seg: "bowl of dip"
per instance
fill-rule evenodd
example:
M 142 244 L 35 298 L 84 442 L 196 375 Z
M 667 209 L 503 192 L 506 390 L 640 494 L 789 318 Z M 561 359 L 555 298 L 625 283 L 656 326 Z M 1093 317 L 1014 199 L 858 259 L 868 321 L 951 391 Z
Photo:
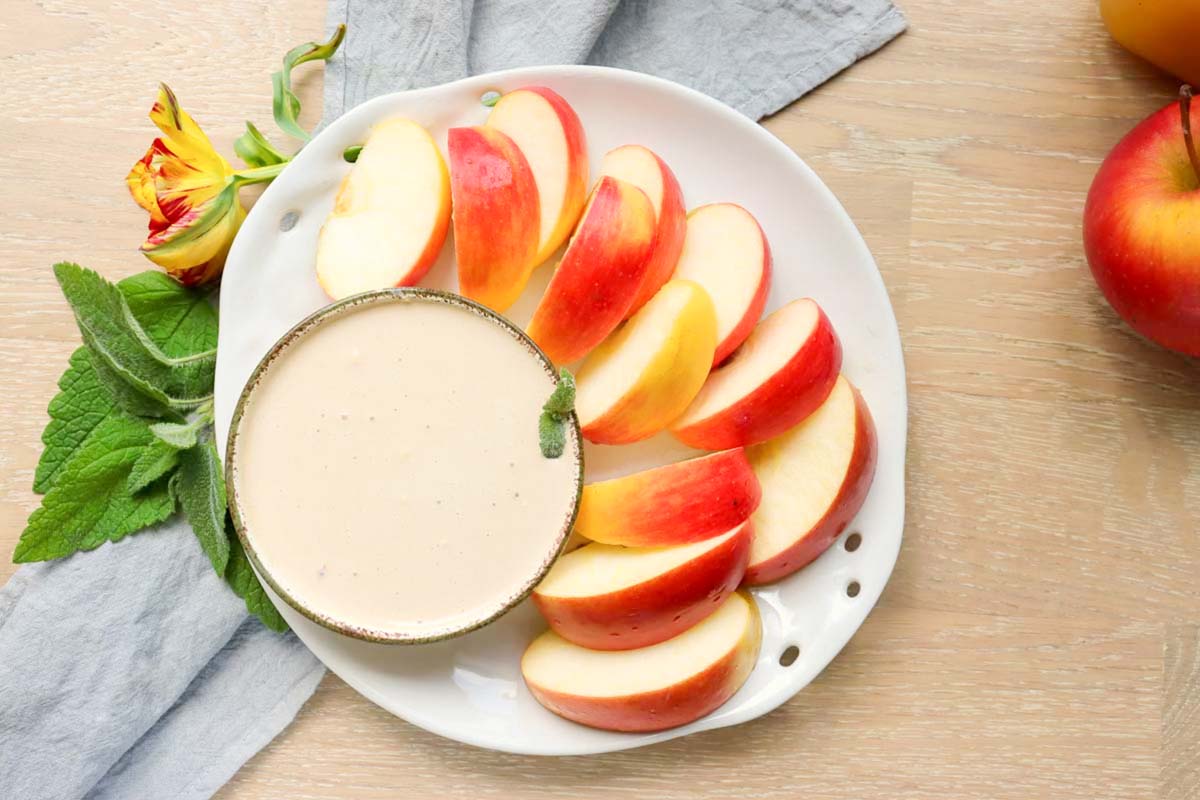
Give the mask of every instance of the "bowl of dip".
M 565 421 L 565 449 L 558 459 L 542 455 L 537 421 L 558 380 L 553 364 L 521 330 L 495 312 L 456 294 L 421 288 L 399 288 L 359 294 L 316 311 L 280 338 L 252 372 L 235 408 L 226 451 L 226 481 L 232 520 L 252 565 L 278 596 L 306 617 L 346 636 L 384 643 L 427 643 L 461 635 L 492 622 L 526 598 L 560 554 L 576 517 L 583 479 L 582 441 L 574 413 Z

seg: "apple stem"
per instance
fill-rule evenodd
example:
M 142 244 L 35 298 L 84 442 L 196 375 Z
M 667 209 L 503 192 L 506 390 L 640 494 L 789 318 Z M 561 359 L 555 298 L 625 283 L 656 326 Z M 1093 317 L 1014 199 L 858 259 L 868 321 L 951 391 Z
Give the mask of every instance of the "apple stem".
M 1185 83 L 1179 90 L 1181 119 L 1185 144 L 1190 162 L 1199 184 L 1200 182 L 1200 157 L 1197 153 L 1191 129 L 1190 110 L 1191 101 L 1193 96 L 1192 87 Z

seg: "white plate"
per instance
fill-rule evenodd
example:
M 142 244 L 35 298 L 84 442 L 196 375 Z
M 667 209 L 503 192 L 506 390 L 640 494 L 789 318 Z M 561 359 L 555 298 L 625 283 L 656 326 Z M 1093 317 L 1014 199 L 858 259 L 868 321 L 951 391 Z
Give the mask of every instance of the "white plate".
M 560 719 L 540 707 L 525 688 L 519 673 L 519 654 L 542 625 L 528 602 L 484 630 L 433 646 L 388 646 L 355 641 L 320 627 L 276 599 L 276 605 L 298 635 L 326 665 L 363 695 L 413 724 L 452 739 L 495 750 L 535 754 L 589 754 L 630 748 L 754 719 L 786 701 L 818 675 L 857 630 L 880 595 L 897 557 L 903 529 L 907 398 L 901 347 L 893 311 L 873 258 L 847 214 L 825 185 L 791 150 L 749 119 L 708 97 L 665 80 L 613 69 L 571 66 L 521 69 L 474 77 L 442 86 L 380 97 L 351 110 L 317 136 L 263 194 L 244 223 L 228 258 L 221 296 L 221 321 L 216 383 L 216 431 L 222 453 L 236 399 L 261 355 L 297 321 L 328 302 L 314 279 L 314 251 L 319 228 L 332 206 L 335 189 L 350 167 L 342 158 L 343 148 L 362 141 L 370 125 L 392 115 L 406 115 L 427 126 L 443 148 L 448 127 L 483 123 L 489 111 L 479 102 L 483 92 L 543 83 L 563 95 L 575 108 L 585 127 L 593 169 L 605 151 L 628 142 L 647 145 L 672 165 L 690 208 L 717 200 L 740 203 L 758 217 L 772 245 L 775 273 L 767 311 L 802 295 L 816 297 L 831 318 L 844 344 L 844 372 L 860 388 L 875 418 L 879 439 L 878 472 L 865 506 L 839 542 L 813 564 L 779 584 L 754 591 L 763 613 L 764 643 L 756 669 L 737 695 L 715 712 L 687 726 L 652 734 L 623 734 L 595 730 Z M 587 479 L 604 478 L 684 457 L 689 452 L 664 435 L 631 447 L 587 447 Z M 542 267 L 510 316 L 521 325 L 527 320 L 552 271 Z M 451 242 L 424 284 L 455 289 Z M 779 655 L 791 645 L 799 646 L 799 658 L 785 668 Z M 861 532 L 861 547 L 848 553 L 842 543 L 851 532 Z M 852 580 L 862 587 L 856 598 L 846 594 Z

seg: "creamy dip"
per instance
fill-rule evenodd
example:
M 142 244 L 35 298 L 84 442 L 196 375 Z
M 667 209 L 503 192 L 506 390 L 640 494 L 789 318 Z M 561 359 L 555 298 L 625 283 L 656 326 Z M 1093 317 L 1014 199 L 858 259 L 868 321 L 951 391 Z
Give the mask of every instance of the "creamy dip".
M 233 481 L 241 523 L 261 567 L 292 604 L 353 633 L 399 640 L 421 639 L 461 631 L 492 618 L 534 584 L 559 547 L 576 505 L 580 465 L 577 439 L 568 431 L 566 452 L 558 459 L 545 458 L 539 449 L 538 416 L 556 381 L 544 363 L 512 330 L 468 307 L 407 294 L 405 300 L 377 300 L 340 312 L 292 339 L 266 368 L 248 398 L 233 441 Z

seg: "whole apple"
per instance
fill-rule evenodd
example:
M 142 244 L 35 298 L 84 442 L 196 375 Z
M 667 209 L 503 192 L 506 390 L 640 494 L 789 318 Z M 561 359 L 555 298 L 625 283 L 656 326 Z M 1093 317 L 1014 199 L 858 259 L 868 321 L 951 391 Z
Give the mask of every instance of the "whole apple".
M 1115 146 L 1101 165 L 1089 191 L 1084 212 L 1083 237 L 1087 258 L 1095 279 L 1110 304 L 1136 331 L 1167 348 L 1200 357 L 1200 164 L 1190 130 L 1200 123 L 1200 114 L 1191 109 L 1191 90 L 1184 86 L 1179 99 L 1142 121 Z

